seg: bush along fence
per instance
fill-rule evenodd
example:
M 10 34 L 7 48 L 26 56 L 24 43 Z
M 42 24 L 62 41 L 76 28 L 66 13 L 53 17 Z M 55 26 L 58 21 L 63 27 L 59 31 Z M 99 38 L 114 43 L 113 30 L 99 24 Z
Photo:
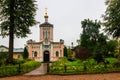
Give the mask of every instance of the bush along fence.
M 13 65 L 0 67 L 0 77 L 9 76 L 22 74 L 26 73 L 36 68 L 40 65 L 40 62 L 31 61 L 23 64 Z
M 113 72 L 120 72 L 120 68 L 111 67 L 110 65 L 106 66 L 107 65 L 95 65 L 94 67 L 94 65 L 90 67 L 91 66 L 81 65 L 65 65 L 63 66 L 53 66 L 49 67 L 48 73 L 51 74 L 72 74 L 85 73 L 100 73 Z
M 49 67 L 49 71 L 48 69 L 49 72 L 47 73 L 54 74 L 64 74 L 62 73 L 67 74 L 71 73 L 69 74 L 74 73 L 84 72 L 84 67 L 82 66 L 74 65 L 76 66 L 72 65 L 73 66 L 69 65 L 63 65 L 65 66 L 61 66 L 55 67 L 53 66 Z

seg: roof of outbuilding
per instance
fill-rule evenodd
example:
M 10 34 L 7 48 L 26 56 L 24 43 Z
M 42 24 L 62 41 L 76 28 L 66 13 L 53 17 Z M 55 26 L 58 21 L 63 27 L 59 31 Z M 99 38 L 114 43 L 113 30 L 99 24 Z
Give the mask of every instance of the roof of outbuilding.
M 12 51 L 15 52 L 24 52 L 24 49 L 22 48 L 16 48 Z
M 3 45 L 0 45 L 0 47 L 3 47 L 7 49 L 9 48 Z
M 22 48 L 15 48 L 14 47 L 13 52 L 24 52 L 24 49 Z M 3 48 L 9 49 L 9 48 L 3 45 L 0 45 L 0 47 L 5 47 Z

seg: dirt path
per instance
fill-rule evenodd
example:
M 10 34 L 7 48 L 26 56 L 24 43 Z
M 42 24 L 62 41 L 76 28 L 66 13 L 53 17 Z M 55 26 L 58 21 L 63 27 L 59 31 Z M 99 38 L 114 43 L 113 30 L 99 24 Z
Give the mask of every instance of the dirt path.
M 0 78 L 0 80 L 120 80 L 120 73 L 109 73 L 107 74 L 95 74 L 81 75 L 69 75 L 65 76 L 55 75 L 49 75 L 35 76 L 24 76 L 26 75 L 22 76 L 16 76 L 10 77 Z

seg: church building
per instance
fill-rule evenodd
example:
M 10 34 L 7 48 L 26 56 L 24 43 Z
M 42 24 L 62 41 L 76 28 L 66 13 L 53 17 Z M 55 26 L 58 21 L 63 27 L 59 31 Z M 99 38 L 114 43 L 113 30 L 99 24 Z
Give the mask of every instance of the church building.
M 29 58 L 36 60 L 34 61 L 47 62 L 53 62 L 57 60 L 61 57 L 63 57 L 64 53 L 63 54 L 64 44 L 64 40 L 60 39 L 60 41 L 58 42 L 54 42 L 53 39 L 54 38 L 53 33 L 53 24 L 50 24 L 48 21 L 49 16 L 48 15 L 46 10 L 44 17 L 45 18 L 45 22 L 41 24 L 40 23 L 39 29 L 40 27 L 40 42 L 36 42 L 32 40 L 28 40 L 27 43 L 28 50 L 29 54 Z

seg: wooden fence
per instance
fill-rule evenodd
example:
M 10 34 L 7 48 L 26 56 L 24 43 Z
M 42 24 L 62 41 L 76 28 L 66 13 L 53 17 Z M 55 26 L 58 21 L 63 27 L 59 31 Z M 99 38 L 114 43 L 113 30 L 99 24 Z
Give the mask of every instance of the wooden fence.
M 73 66 L 69 65 L 65 65 L 63 66 L 54 67 L 54 66 L 49 67 L 48 73 L 78 73 L 86 71 L 86 66 L 72 65 Z
M 16 75 L 28 72 L 32 69 L 28 66 L 24 66 L 20 64 L 17 65 L 13 66 L 8 66 L 0 67 L 0 77 L 7 76 Z

